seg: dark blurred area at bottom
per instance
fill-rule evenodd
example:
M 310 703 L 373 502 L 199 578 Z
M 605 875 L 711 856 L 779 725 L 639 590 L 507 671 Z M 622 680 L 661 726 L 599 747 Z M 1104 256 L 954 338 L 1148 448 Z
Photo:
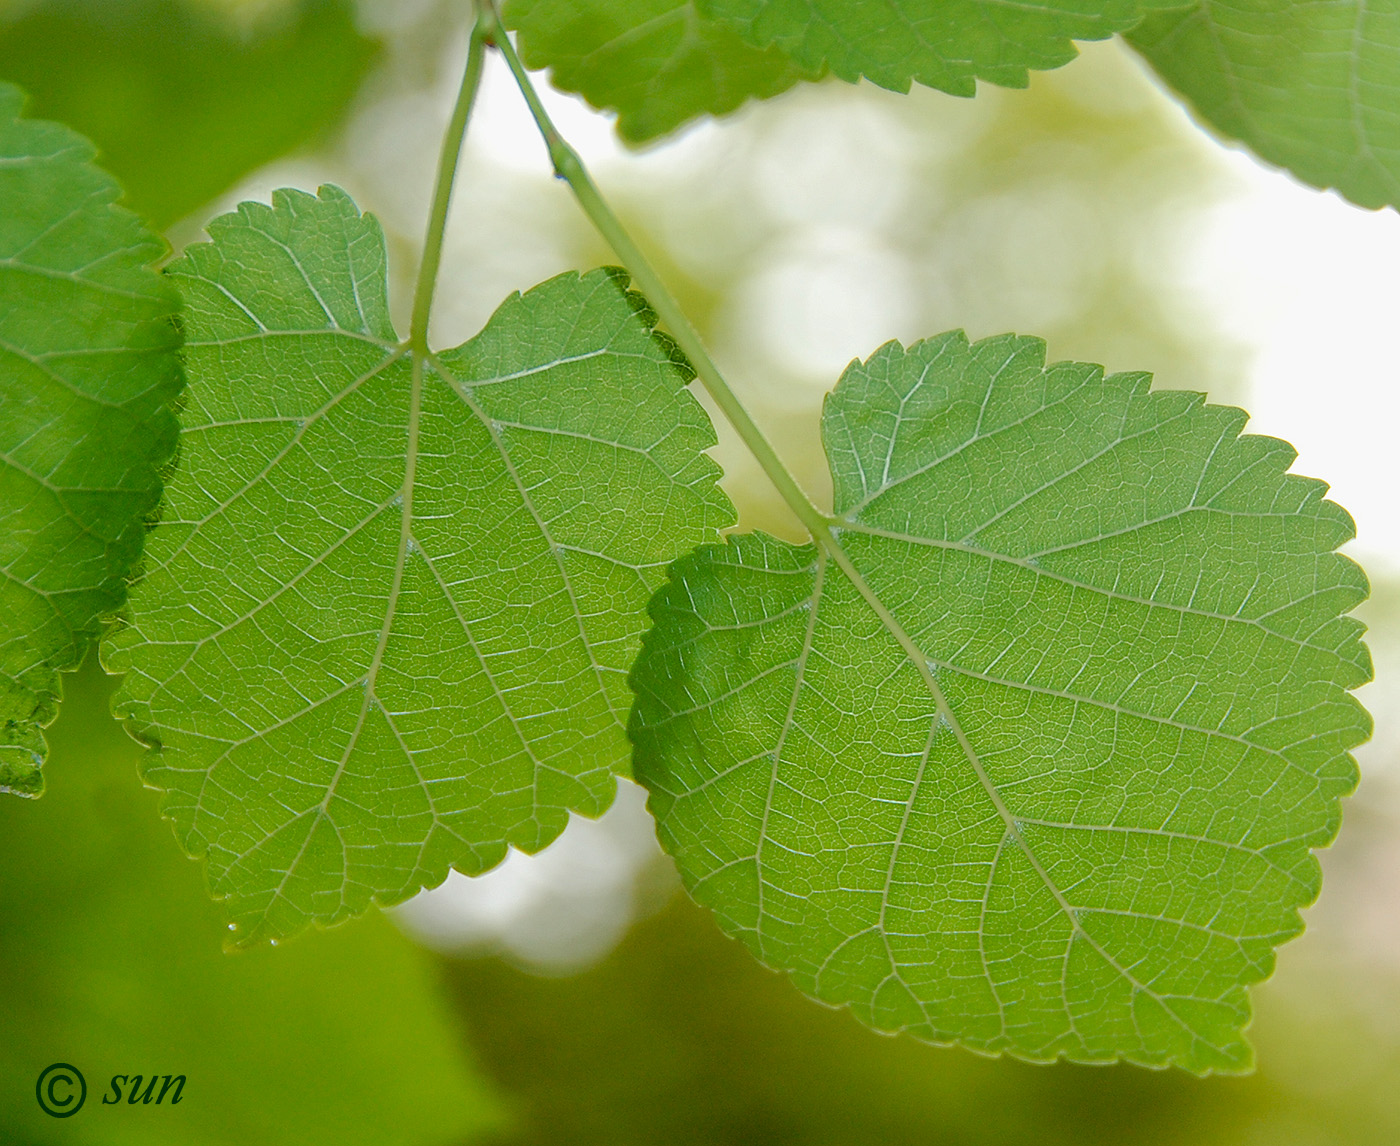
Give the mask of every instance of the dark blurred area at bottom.
M 1370 1043 L 1352 1020 L 1332 1012 L 1320 1026 L 1281 997 L 1263 1000 L 1261 1072 L 1249 1077 L 1204 1079 L 1131 1067 L 1039 1066 L 873 1035 L 847 1013 L 815 1005 L 721 934 L 706 913 L 678 894 L 662 911 L 639 923 L 611 958 L 577 977 L 537 978 L 496 959 L 448 963 L 447 976 L 480 1058 L 512 1102 L 518 1131 L 507 1140 L 520 1146 L 558 1142 L 648 1146 L 731 1143 L 816 1146 L 867 1143 L 1031 1144 L 1392 1143 L 1400 1140 L 1394 1050 Z M 1308 1072 L 1307 1052 L 1330 1048 L 1365 1068 L 1310 1073 L 1325 1093 L 1296 1089 L 1293 1076 Z

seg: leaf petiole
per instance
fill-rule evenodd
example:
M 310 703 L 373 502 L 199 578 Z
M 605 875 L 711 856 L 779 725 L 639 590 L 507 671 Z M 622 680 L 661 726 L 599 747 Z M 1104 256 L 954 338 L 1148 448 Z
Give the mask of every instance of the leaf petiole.
M 584 213 L 603 236 L 691 362 L 705 390 L 717 404 L 786 503 L 817 542 L 831 543 L 831 520 L 813 504 L 721 374 L 699 336 L 677 302 L 600 193 L 575 150 L 563 139 L 551 120 L 496 13 L 493 0 L 484 0 L 477 28 L 484 29 L 486 41 L 499 50 L 506 61 L 548 149 L 556 175 L 567 182 Z
M 434 291 L 440 264 L 449 207 L 461 150 L 479 86 L 490 20 L 484 6 L 472 28 L 463 76 L 454 108 L 443 138 L 433 196 L 416 284 L 410 326 L 409 345 L 417 355 L 426 355 L 429 351 L 427 337 Z

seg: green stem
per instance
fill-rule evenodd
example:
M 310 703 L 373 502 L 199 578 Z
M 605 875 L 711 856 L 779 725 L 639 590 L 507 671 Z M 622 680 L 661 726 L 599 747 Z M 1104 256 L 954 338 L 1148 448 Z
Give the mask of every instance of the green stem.
M 478 88 L 490 29 L 496 22 L 487 5 L 481 5 L 471 33 L 466 63 L 457 99 L 443 140 L 422 257 L 416 282 L 409 338 L 410 347 L 419 355 L 428 353 L 428 327 L 441 258 L 450 201 L 463 142 Z
M 669 290 L 626 231 L 593 182 L 577 153 L 561 136 L 550 119 L 526 71 L 489 2 L 483 7 L 483 18 L 492 22 L 487 34 L 490 42 L 502 52 L 548 149 L 556 175 L 567 182 L 585 214 L 603 236 L 691 362 L 701 382 L 787 504 L 816 540 L 830 540 L 829 519 L 812 503 L 720 373 L 696 331 Z

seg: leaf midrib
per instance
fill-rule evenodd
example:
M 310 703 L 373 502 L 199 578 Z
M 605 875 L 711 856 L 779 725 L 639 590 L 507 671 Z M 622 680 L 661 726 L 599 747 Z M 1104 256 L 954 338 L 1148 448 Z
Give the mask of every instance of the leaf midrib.
M 401 343 L 393 351 L 306 418 L 296 433 L 258 473 L 233 495 L 199 522 L 195 529 L 223 511 L 261 481 L 301 442 L 308 428 L 368 381 L 405 356 L 411 363 L 411 381 L 403 481 L 397 494 L 401 507 L 400 538 L 380 632 L 370 665 L 363 676 L 364 699 L 343 753 L 319 803 L 299 815 L 308 816 L 309 825 L 298 852 L 288 865 L 261 916 L 265 921 L 271 904 L 285 897 L 285 889 L 303 859 L 322 819 L 335 824 L 328 811 L 377 697 L 374 691 L 394 624 L 409 552 L 417 548 L 473 649 L 495 695 L 532 765 L 532 785 L 537 788 L 544 765 L 532 748 L 512 708 L 505 698 L 430 553 L 413 537 L 413 503 L 421 427 L 424 372 L 431 369 L 485 428 L 516 490 L 549 549 L 565 587 L 581 643 L 597 681 L 598 690 L 619 728 L 625 720 L 617 711 L 587 631 L 572 580 L 560 554 L 565 547 L 556 542 L 517 471 L 496 423 L 472 397 L 473 385 L 460 381 L 435 353 L 419 354 L 407 343 Z M 487 385 L 521 378 L 568 363 L 609 353 L 604 349 L 555 360 L 507 376 L 485 379 Z M 419 774 L 415 757 L 382 705 L 392 733 L 432 807 L 433 795 Z M 314 333 L 360 337 L 336 327 Z M 383 510 L 383 505 L 356 528 L 355 532 Z M 607 442 L 611 448 L 630 449 L 622 443 Z M 355 681 L 334 693 L 341 696 Z M 214 769 L 212 765 L 205 772 L 206 783 Z M 441 823 L 434 808 L 434 823 Z
M 274 891 L 270 903 L 283 898 L 287 883 L 297 869 L 321 821 L 330 819 L 328 810 L 349 761 L 355 750 L 372 706 L 379 702 L 375 692 L 377 679 L 392 630 L 403 581 L 413 522 L 413 501 L 420 432 L 424 361 L 421 355 L 411 354 L 411 375 L 408 422 L 406 436 L 404 478 L 400 490 L 401 511 L 400 534 L 390 590 L 376 646 L 364 679 L 362 703 L 353 729 L 323 798 L 316 807 L 302 844 Z M 395 730 L 395 735 L 413 767 L 412 755 Z
M 1164 997 L 1140 981 L 1084 929 L 1074 908 L 1050 876 L 1022 834 L 1018 822 L 988 774 L 930 668 L 930 660 L 881 600 L 831 531 L 840 521 L 828 518 L 828 526 L 816 540 L 819 548 L 830 556 L 901 648 L 920 676 L 935 703 L 939 717 L 947 723 L 980 784 L 1004 825 L 1004 837 L 1015 842 L 1069 923 L 1073 934 L 1083 939 L 1105 962 L 1137 991 L 1151 998 L 1191 1037 L 1223 1055 L 1228 1055 L 1227 1050 L 1208 1041 L 1179 1016 Z M 819 601 L 814 593 L 814 613 Z

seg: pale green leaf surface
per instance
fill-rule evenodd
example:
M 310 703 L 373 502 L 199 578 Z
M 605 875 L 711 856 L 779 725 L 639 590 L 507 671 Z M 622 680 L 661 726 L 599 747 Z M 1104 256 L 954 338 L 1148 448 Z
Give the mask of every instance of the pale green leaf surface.
M 735 110 L 750 98 L 771 98 L 803 79 L 817 79 L 821 69 L 803 69 L 777 49 L 752 47 L 731 30 L 701 17 L 690 0 L 512 0 L 503 9 L 503 21 L 517 31 L 521 56 L 531 68 L 549 68 L 551 81 L 559 89 L 582 94 L 593 106 L 618 112 L 617 130 L 625 140 L 638 144 L 662 135 L 701 115 L 721 116 Z
M 807 70 L 827 66 L 839 77 L 852 83 L 862 77 L 890 90 L 907 91 L 912 81 L 961 96 L 974 96 L 977 78 L 1009 87 L 1025 87 L 1029 70 L 1057 69 L 1077 55 L 1072 40 L 1101 40 L 1137 24 L 1148 11 L 1181 7 L 1183 0 L 1027 0 L 1018 4 L 995 0 L 695 0 L 701 13 L 733 28 L 755 47 L 777 46 Z
M 684 388 L 690 373 L 617 271 L 565 274 L 503 304 L 479 336 L 425 362 L 397 344 L 387 311 L 384 235 L 339 189 L 324 187 L 319 198 L 288 190 L 211 223 L 212 243 L 195 246 L 170 271 L 186 297 L 188 395 L 180 472 L 150 549 L 150 572 L 132 598 L 133 626 L 112 637 L 106 664 L 129 674 L 117 710 L 158 747 L 144 768 L 187 851 L 206 857 L 211 891 L 228 899 L 241 944 L 292 933 L 314 920 L 326 924 L 441 881 L 450 865 L 472 874 L 495 865 L 511 844 L 531 852 L 556 837 L 571 810 L 594 816 L 606 808 L 628 763 L 626 673 L 639 645 L 647 600 L 668 563 L 732 519 L 704 449 L 715 439 L 703 411 Z
M 1332 549 L 1353 535 L 1349 515 L 1323 498 L 1324 483 L 1284 473 L 1295 453 L 1284 441 L 1239 434 L 1246 415 L 1183 392 L 1148 392 L 1148 378 L 1067 362 L 1045 367 L 1042 341 L 1006 335 L 970 345 L 959 331 L 904 349 L 894 342 L 849 369 L 825 406 L 823 434 L 835 484 L 836 543 L 817 551 L 751 533 L 680 561 L 652 606 L 654 622 L 633 675 L 635 770 L 690 891 L 767 964 L 787 970 L 802 989 L 880 1029 L 1037 1060 L 1130 1061 L 1207 1072 L 1248 1068 L 1246 985 L 1270 974 L 1276 945 L 1301 930 L 1297 909 L 1316 898 L 1320 872 L 1310 849 L 1329 843 L 1357 774 L 1348 750 L 1369 734 L 1369 718 L 1347 692 L 1371 675 L 1359 622 L 1341 615 L 1367 594 L 1364 573 Z
M 1282 0 L 1204 0 L 1186 12 L 1153 17 L 1127 38 L 1206 123 L 1226 137 L 1242 141 L 1265 160 L 1285 167 L 1310 185 L 1336 189 L 1362 207 L 1400 206 L 1400 0 L 1340 0 L 1303 4 Z
M 180 388 L 175 294 L 150 266 L 166 248 L 134 215 L 113 205 L 121 192 L 113 179 L 93 165 L 93 146 L 62 125 L 22 118 L 19 89 L 0 83 L 0 619 L 0 791 L 35 796 L 43 790 L 44 727 L 54 719 L 61 693 L 59 671 L 76 667 L 105 622 L 120 607 L 161 489 L 161 472 L 174 450 L 177 426 L 169 405 Z

